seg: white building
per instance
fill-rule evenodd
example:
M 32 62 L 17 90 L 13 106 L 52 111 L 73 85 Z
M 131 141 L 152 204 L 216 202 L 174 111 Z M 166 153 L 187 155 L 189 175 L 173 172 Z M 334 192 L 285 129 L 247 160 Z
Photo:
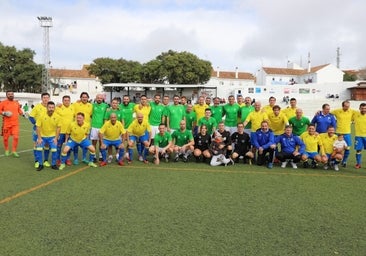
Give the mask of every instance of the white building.
M 283 85 L 302 84 L 317 83 L 321 84 L 326 83 L 338 83 L 343 81 L 344 72 L 331 64 L 327 64 L 310 68 L 310 66 L 306 69 L 304 69 L 295 64 L 289 63 L 288 68 L 283 68 L 263 67 L 258 71 L 257 80 L 257 85 Z
M 90 75 L 87 69 L 87 65 L 84 65 L 81 70 L 61 69 L 50 69 L 50 74 L 52 86 L 52 90 L 51 94 L 52 98 L 57 99 L 61 98 L 65 95 L 70 95 L 72 102 L 78 99 L 81 92 L 88 92 L 91 99 L 95 98 L 95 95 L 99 93 L 103 93 L 103 87 L 98 78 L 93 75 Z

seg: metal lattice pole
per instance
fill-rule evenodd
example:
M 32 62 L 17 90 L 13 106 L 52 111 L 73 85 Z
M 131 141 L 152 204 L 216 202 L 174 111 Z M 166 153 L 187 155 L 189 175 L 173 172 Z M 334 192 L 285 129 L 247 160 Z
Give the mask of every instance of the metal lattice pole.
M 51 62 L 50 61 L 50 54 L 49 33 L 49 28 L 52 27 L 52 17 L 38 16 L 40 17 L 37 17 L 40 23 L 40 25 L 43 29 L 43 63 L 44 65 L 42 71 L 42 90 L 47 92 L 51 92 L 50 83 L 50 78 L 49 71 Z

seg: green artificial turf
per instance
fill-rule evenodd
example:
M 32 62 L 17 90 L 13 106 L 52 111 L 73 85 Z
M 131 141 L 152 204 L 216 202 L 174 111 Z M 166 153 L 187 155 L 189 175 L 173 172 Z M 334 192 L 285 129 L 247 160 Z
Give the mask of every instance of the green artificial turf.
M 306 169 L 282 169 L 277 166 L 271 170 L 262 167 L 239 164 L 226 167 L 214 167 L 201 163 L 162 163 L 158 166 L 152 164 L 146 165 L 135 161 L 131 166 L 120 167 L 114 163 L 102 168 L 88 168 L 83 164 L 66 168 L 62 171 L 53 171 L 47 168 L 41 172 L 34 171 L 32 151 L 24 151 L 20 159 L 0 156 L 0 201 L 25 190 L 25 194 L 0 204 L 0 255 L 366 255 L 366 230 L 365 206 L 366 198 L 366 169 L 358 170 L 348 167 L 340 172 Z M 23 131 L 19 151 L 31 148 L 29 132 Z

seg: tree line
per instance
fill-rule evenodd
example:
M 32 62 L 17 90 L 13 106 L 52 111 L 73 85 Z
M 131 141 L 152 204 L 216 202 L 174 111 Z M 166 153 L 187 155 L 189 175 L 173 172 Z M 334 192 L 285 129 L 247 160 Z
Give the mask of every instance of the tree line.
M 180 52 L 170 50 L 162 53 L 154 59 L 145 63 L 139 63 L 138 61 L 126 60 L 122 58 L 117 59 L 102 57 L 94 59 L 92 63 L 88 66 L 89 73 L 99 78 L 102 84 L 111 83 L 140 83 L 163 84 L 204 84 L 211 78 L 212 67 L 209 61 L 200 59 L 195 55 L 186 51 Z M 13 46 L 9 46 L 3 45 L 0 41 L 0 83 L 2 91 L 11 90 L 15 92 L 29 92 L 38 93 L 42 92 L 42 74 L 43 64 L 38 64 L 34 62 L 35 51 L 28 48 L 20 50 Z

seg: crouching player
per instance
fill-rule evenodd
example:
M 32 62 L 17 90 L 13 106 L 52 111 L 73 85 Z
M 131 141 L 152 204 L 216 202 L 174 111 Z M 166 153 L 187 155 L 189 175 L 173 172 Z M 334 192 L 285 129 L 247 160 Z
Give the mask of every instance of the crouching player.
M 244 127 L 243 123 L 239 123 L 237 126 L 237 132 L 235 132 L 231 135 L 231 139 L 234 145 L 234 150 L 231 157 L 234 161 L 238 163 L 240 158 L 242 158 L 244 164 L 246 161 L 246 159 L 248 159 L 248 163 L 251 164 L 251 160 L 255 157 L 254 156 L 253 152 L 249 151 L 251 150 L 250 136 L 245 132 L 244 131 Z
M 172 151 L 171 149 L 173 144 L 172 143 L 172 138 L 170 133 L 166 131 L 166 128 L 164 123 L 160 124 L 158 128 L 159 132 L 155 135 L 154 141 L 154 145 L 150 147 L 149 152 L 154 155 L 154 162 L 157 166 L 160 162 L 160 158 L 164 158 L 166 162 L 169 162 L 169 154 L 173 152 Z
M 117 120 L 117 113 L 111 113 L 110 116 L 110 120 L 109 120 L 103 124 L 99 131 L 99 138 L 101 142 L 101 146 L 100 146 L 102 157 L 102 161 L 99 166 L 103 166 L 107 165 L 107 150 L 110 146 L 118 148 L 118 163 L 120 166 L 124 166 L 123 160 L 124 152 L 123 137 L 126 133 L 122 123 Z
M 90 140 L 87 139 L 89 134 L 90 129 L 90 125 L 84 122 L 85 117 L 84 113 L 78 112 L 76 116 L 76 122 L 72 122 L 66 131 L 66 144 L 62 152 L 61 157 L 61 164 L 59 168 L 61 170 L 65 168 L 65 163 L 67 159 L 67 153 L 73 148 L 79 146 L 83 148 L 87 148 L 89 151 L 89 161 L 88 165 L 91 167 L 98 167 L 93 161 L 95 157 L 95 148 L 92 144 Z
M 149 148 L 151 141 L 152 130 L 147 118 L 145 119 L 142 113 L 137 113 L 136 118 L 130 125 L 127 130 L 129 135 L 128 148 L 128 163 L 131 163 L 133 156 L 133 147 L 135 143 L 137 148 L 139 156 L 138 160 L 147 164 L 148 162 L 147 157 L 149 152 Z

